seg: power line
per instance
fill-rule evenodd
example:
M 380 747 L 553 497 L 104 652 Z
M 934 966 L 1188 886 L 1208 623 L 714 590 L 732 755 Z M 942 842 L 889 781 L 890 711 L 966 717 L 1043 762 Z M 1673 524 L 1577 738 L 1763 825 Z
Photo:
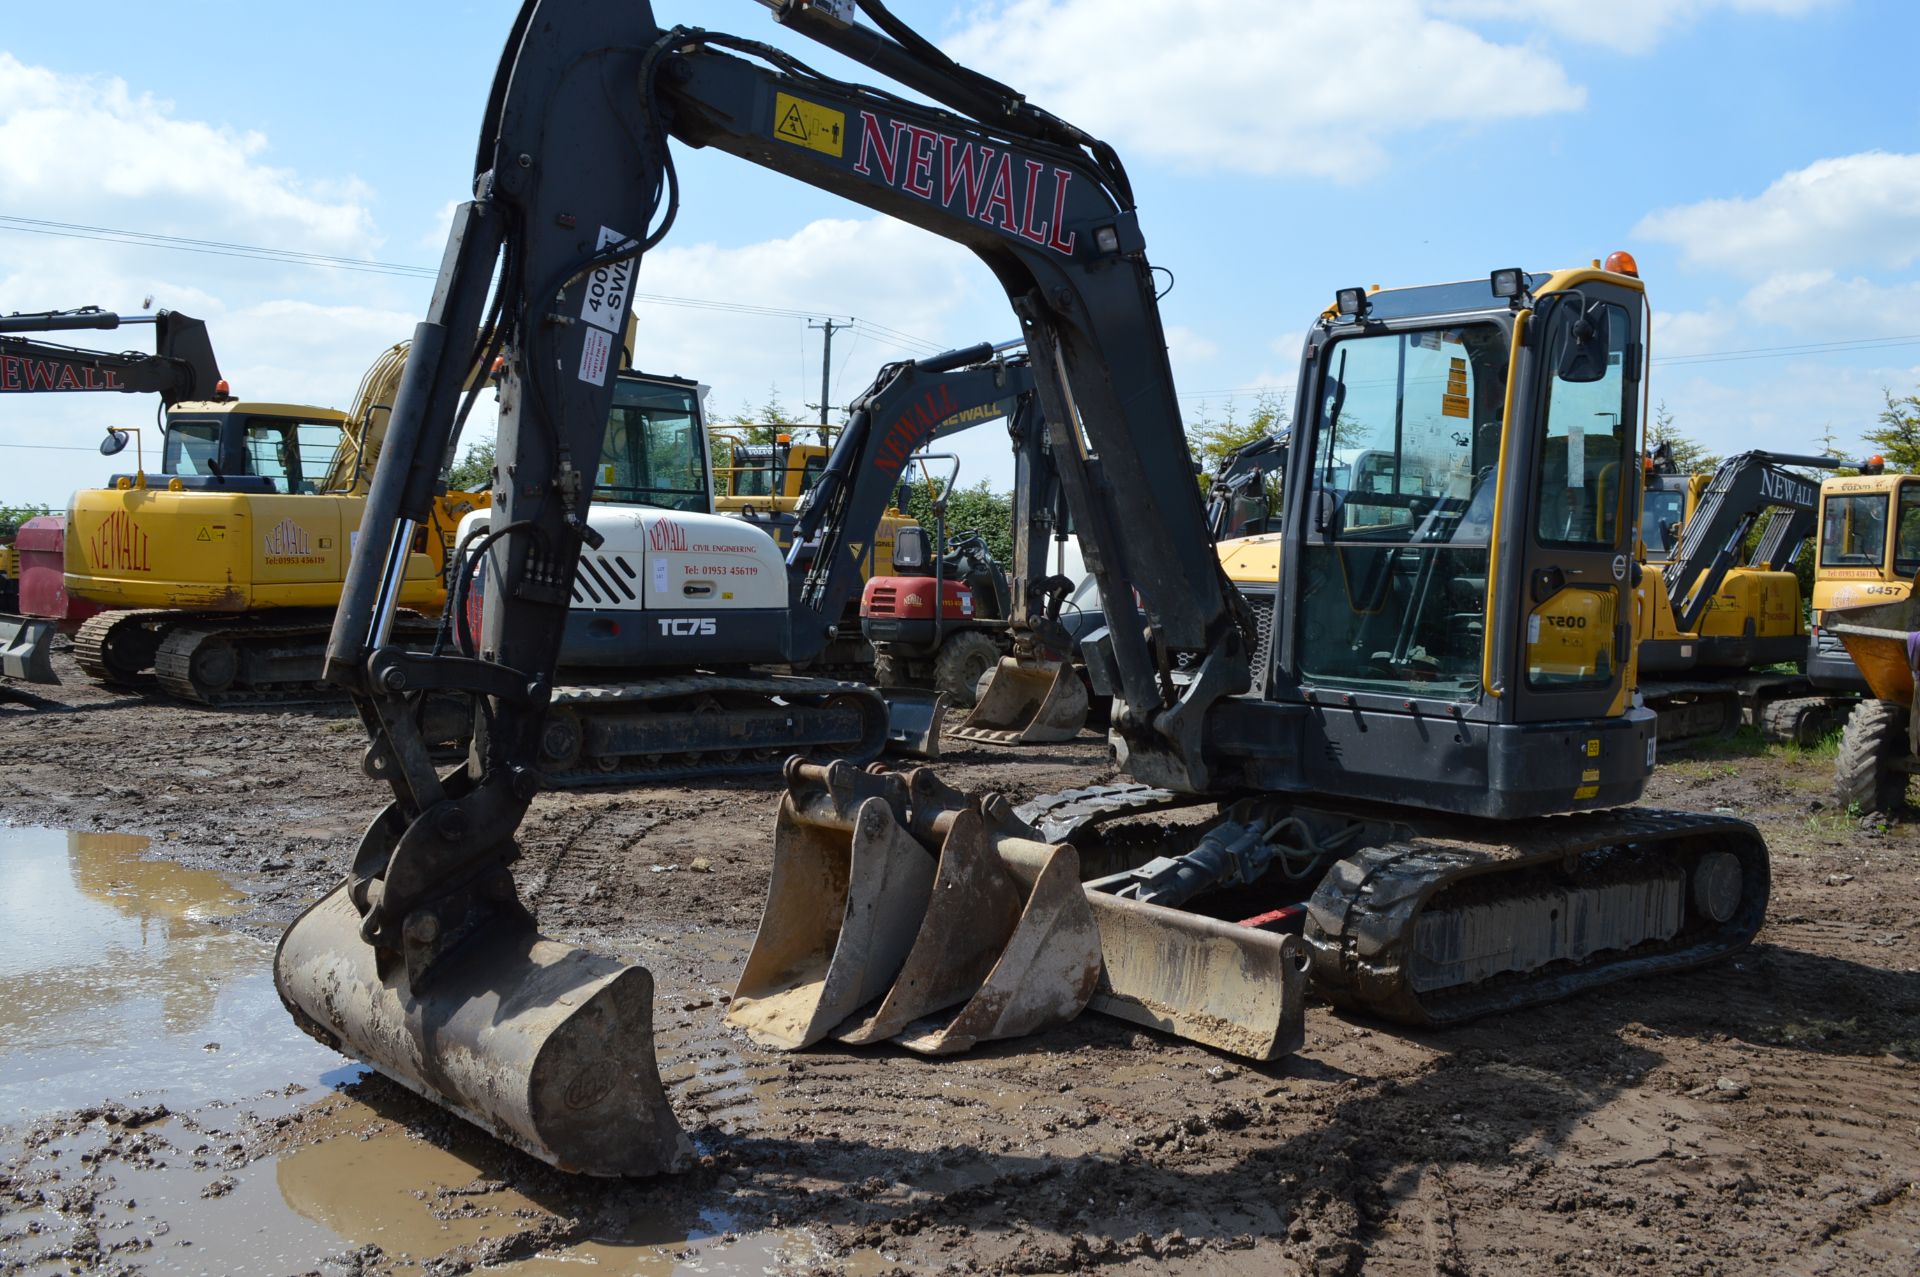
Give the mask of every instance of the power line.
M 1813 355 L 1920 345 L 1920 334 L 1870 338 L 1861 338 L 1783 346 L 1665 356 L 1655 358 L 1652 362 L 1659 364 L 1680 364 L 1725 362 L 1767 358 L 1782 358 L 1800 355 Z
M 438 278 L 437 267 L 387 262 L 224 241 L 200 239 L 0 214 L 0 230 L 113 243 L 232 258 L 278 262 L 291 265 L 417 278 Z M 741 302 L 636 292 L 634 301 L 671 307 L 756 316 L 808 320 L 817 318 L 822 312 Z M 831 318 L 866 329 L 885 345 L 916 347 L 934 353 L 945 348 L 934 342 L 851 315 L 836 315 Z

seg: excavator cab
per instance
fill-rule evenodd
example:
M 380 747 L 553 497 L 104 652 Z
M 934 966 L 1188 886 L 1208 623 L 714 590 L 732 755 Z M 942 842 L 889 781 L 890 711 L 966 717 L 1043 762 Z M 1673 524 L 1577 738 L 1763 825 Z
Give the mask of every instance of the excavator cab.
M 1907 597 L 1920 567 L 1920 476 L 1889 474 L 1870 462 L 1862 474 L 1832 477 L 1822 482 L 1811 609 L 1811 629 L 1806 656 L 1807 673 L 1819 689 L 1867 693 L 1869 684 L 1838 635 L 1823 626 L 1826 611 L 1897 602 Z
M 1316 788 L 1504 817 L 1629 799 L 1650 769 L 1650 725 L 1630 708 L 1632 563 L 1637 506 L 1638 431 L 1645 306 L 1638 279 L 1598 269 L 1508 278 L 1504 297 L 1486 281 L 1381 291 L 1348 290 L 1308 338 L 1289 476 L 1287 532 L 1275 582 L 1246 594 L 1256 608 L 1277 597 L 1284 615 L 1262 625 L 1254 679 L 1270 703 L 1306 706 L 1299 750 L 1271 760 L 1256 746 L 1238 764 L 1245 779 L 1267 786 L 1306 780 Z M 1538 748 L 1542 732 L 1562 737 L 1578 721 L 1581 758 Z M 1454 749 L 1435 751 L 1420 746 L 1437 722 L 1454 723 Z

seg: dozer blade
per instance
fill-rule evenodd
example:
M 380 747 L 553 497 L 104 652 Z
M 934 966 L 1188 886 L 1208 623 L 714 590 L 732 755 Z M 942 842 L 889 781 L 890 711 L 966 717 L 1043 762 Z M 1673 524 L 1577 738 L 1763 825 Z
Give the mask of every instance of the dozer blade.
M 911 688 L 883 688 L 880 693 L 887 703 L 888 723 L 886 752 L 929 760 L 938 758 L 942 725 L 949 705 L 947 693 Z
M 1079 879 L 1077 854 L 1068 846 L 1042 843 L 1015 835 L 971 805 L 938 822 L 945 827 L 938 870 L 924 918 L 911 951 L 880 1007 L 841 1026 L 835 1036 L 854 1045 L 892 1037 L 908 1049 L 935 1055 L 958 1053 L 980 1042 L 1028 1034 L 1071 1020 L 1086 1007 L 1100 973 L 1100 938 Z M 957 1014 L 925 1018 L 959 1003 Z
M 1008 656 L 1001 659 L 971 713 L 951 734 L 962 739 L 1009 745 L 1065 742 L 1077 736 L 1087 720 L 1088 702 L 1085 686 L 1070 662 Z
M 692 1149 L 671 1111 L 657 1069 L 652 1030 L 652 978 L 646 970 L 541 937 L 529 927 L 479 932 L 440 958 L 425 989 L 408 987 L 405 963 L 394 962 L 383 976 L 373 947 L 360 936 L 361 919 L 344 884 L 309 908 L 284 934 L 275 957 L 275 984 L 287 1008 L 307 1033 L 565 1172 L 602 1176 L 641 1176 L 681 1170 L 692 1161 Z
M 56 623 L 49 619 L 0 613 L 0 671 L 10 678 L 38 684 L 58 684 L 58 679 L 53 670 L 50 658 L 51 641 L 56 630 Z
M 1103 971 L 1090 1005 L 1095 1010 L 1254 1060 L 1271 1060 L 1298 1050 L 1303 1045 L 1307 953 L 1300 939 L 1091 890 L 1087 894 L 1098 922 Z
M 726 1018 L 762 1045 L 797 1050 L 820 1040 L 856 1009 L 885 992 L 912 945 L 933 884 L 935 860 L 901 825 L 905 790 L 897 778 L 865 774 L 846 764 L 810 768 L 794 759 L 788 765 L 789 792 L 783 797 L 776 825 L 773 870 L 761 924 Z

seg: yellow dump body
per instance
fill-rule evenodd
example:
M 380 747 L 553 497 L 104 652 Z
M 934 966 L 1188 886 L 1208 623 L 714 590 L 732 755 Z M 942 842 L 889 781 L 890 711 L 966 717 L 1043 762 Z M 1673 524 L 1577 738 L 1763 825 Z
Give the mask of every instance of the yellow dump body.
M 1914 616 L 1914 602 L 1910 597 L 1894 601 L 1832 610 L 1826 614 L 1824 626 L 1840 637 L 1875 698 L 1903 705 L 1912 705 L 1914 697 L 1914 671 L 1909 649 L 1910 636 L 1920 627 L 1920 617 Z

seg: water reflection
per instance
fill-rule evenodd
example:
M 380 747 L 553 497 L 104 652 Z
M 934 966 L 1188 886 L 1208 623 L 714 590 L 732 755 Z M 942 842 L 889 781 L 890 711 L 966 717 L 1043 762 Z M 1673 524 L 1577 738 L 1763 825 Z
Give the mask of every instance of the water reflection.
M 272 991 L 268 944 L 216 925 L 239 908 L 243 895 L 217 874 L 142 857 L 149 840 L 134 836 L 35 829 L 0 829 L 0 864 L 6 868 L 7 891 L 0 892 L 0 1124 L 106 1098 L 163 1093 L 182 1103 L 315 1079 L 338 1061 L 293 1029 Z

